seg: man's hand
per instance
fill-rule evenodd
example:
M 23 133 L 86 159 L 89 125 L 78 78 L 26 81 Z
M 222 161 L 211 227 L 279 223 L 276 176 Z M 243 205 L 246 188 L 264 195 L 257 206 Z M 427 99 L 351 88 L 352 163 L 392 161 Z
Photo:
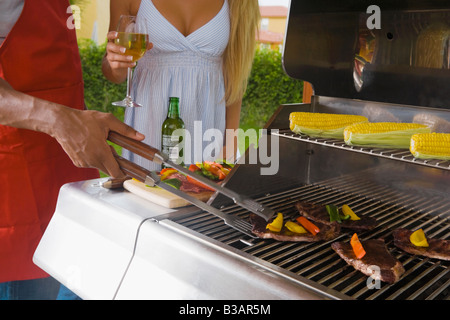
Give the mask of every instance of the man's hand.
M 131 138 L 140 141 L 144 139 L 144 135 L 138 132 L 129 126 L 120 121 L 111 114 L 88 110 L 78 110 L 67 108 L 61 108 L 58 112 L 58 117 L 57 124 L 50 134 L 57 140 L 71 159 L 75 166 L 86 168 L 97 168 L 107 174 L 115 178 L 121 178 L 125 176 L 114 157 L 115 150 L 106 141 L 110 131 L 114 131 Z

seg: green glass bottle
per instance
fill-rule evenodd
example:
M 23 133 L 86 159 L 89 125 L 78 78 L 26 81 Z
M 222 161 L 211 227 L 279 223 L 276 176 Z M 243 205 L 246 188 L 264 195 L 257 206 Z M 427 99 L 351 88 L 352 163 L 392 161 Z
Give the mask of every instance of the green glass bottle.
M 184 129 L 182 135 L 179 131 L 175 132 L 175 130 L 185 128 L 184 123 L 180 116 L 179 101 L 179 97 L 169 97 L 169 105 L 167 117 L 163 123 L 162 128 L 162 138 L 161 151 L 169 156 L 169 160 L 175 163 L 179 164 L 184 165 L 183 156 L 183 137 Z M 165 167 L 163 164 L 163 168 Z

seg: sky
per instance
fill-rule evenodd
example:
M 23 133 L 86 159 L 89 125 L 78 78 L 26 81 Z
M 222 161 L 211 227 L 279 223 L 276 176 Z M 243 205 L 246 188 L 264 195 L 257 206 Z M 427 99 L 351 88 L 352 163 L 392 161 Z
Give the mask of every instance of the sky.
M 262 6 L 282 6 L 289 7 L 289 4 L 290 0 L 259 0 L 259 4 Z

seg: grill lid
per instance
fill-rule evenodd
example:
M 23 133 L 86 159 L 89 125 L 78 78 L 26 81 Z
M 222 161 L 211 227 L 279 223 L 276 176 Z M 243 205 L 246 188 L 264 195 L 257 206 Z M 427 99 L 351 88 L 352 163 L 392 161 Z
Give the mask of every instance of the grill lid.
M 286 73 L 292 77 L 310 82 L 313 86 L 315 95 L 374 101 L 430 107 L 450 108 L 450 6 L 447 0 L 423 1 L 408 0 L 400 2 L 384 0 L 365 0 L 340 2 L 324 0 L 313 1 L 297 0 L 291 2 L 283 59 L 283 63 Z

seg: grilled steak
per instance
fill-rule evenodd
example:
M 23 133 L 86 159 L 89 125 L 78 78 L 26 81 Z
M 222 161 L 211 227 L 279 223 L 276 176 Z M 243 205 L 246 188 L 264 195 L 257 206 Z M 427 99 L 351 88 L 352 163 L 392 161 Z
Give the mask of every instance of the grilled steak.
M 360 216 L 360 220 L 343 220 L 341 224 L 335 221 L 330 222 L 330 216 L 327 211 L 324 205 L 301 201 L 297 201 L 295 205 L 300 214 L 315 222 L 320 222 L 324 224 L 331 225 L 339 224 L 343 228 L 349 229 L 353 231 L 362 231 L 371 230 L 376 227 L 377 223 L 376 219 L 372 217 Z
M 337 237 L 340 233 L 340 229 L 338 225 L 325 225 L 319 222 L 314 224 L 321 230 L 315 236 L 308 232 L 303 234 L 295 233 L 292 232 L 283 226 L 282 230 L 279 232 L 275 232 L 265 229 L 268 223 L 262 218 L 252 213 L 250 216 L 250 221 L 253 227 L 252 232 L 260 238 L 267 239 L 274 239 L 280 241 L 305 242 L 314 242 L 324 240 L 331 240 Z
M 338 255 L 350 265 L 364 274 L 371 277 L 376 280 L 380 280 L 391 284 L 398 281 L 405 271 L 402 264 L 389 253 L 386 247 L 383 239 L 374 239 L 372 240 L 361 241 L 361 243 L 366 252 L 366 253 L 362 259 L 357 259 L 349 242 L 334 242 L 331 246 L 333 250 L 335 250 Z M 378 269 L 370 266 L 376 266 Z
M 433 258 L 450 261 L 450 240 L 432 239 L 427 239 L 429 247 L 418 247 L 410 242 L 410 235 L 414 232 L 406 229 L 397 229 L 393 231 L 394 240 L 394 244 L 399 248 L 411 254 L 420 255 L 428 257 Z

